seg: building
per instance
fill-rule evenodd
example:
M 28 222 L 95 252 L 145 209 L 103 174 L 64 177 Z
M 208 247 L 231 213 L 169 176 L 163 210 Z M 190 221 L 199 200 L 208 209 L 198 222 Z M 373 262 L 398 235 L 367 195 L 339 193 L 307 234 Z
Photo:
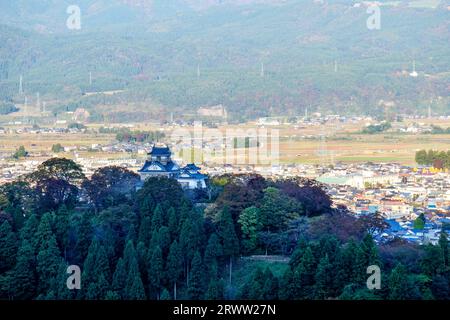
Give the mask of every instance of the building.
M 189 164 L 185 167 L 181 167 L 171 159 L 171 150 L 166 146 L 156 146 L 155 144 L 149 154 L 149 158 L 138 172 L 141 177 L 141 181 L 144 182 L 148 177 L 164 176 L 175 179 L 180 183 L 183 188 L 188 189 L 201 189 L 206 188 L 206 182 L 207 176 L 200 173 L 201 168 L 198 167 L 194 164 Z

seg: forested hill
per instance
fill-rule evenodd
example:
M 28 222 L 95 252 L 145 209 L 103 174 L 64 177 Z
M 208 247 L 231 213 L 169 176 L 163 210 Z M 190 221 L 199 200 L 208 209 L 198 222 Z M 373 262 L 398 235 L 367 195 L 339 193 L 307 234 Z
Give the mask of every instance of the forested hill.
M 284 1 L 193 1 L 181 0 L 159 1 L 118 0 L 112 1 L 88 0 L 78 1 L 81 11 L 81 30 L 74 31 L 66 28 L 68 1 L 0 1 L 0 99 L 20 105 L 26 95 L 31 104 L 38 91 L 55 114 L 82 105 L 95 113 L 99 104 L 118 105 L 125 102 L 139 104 L 139 111 L 150 111 L 155 105 L 166 109 L 193 112 L 201 106 L 221 104 L 226 105 L 235 120 L 267 115 L 296 115 L 306 108 L 327 112 L 383 114 L 384 106 L 380 101 L 394 101 L 396 112 L 424 113 L 432 97 L 434 102 L 433 111 L 440 114 L 449 112 L 450 54 L 448 48 L 450 12 L 443 1 L 402 1 L 381 7 L 381 30 L 369 30 L 365 24 L 369 16 L 364 5 L 356 6 L 354 1 L 314 1 L 310 0 Z M 83 96 L 85 91 L 125 90 L 114 96 L 101 99 Z M 24 95 L 18 95 L 19 75 L 23 76 Z M 419 77 L 410 77 L 413 59 L 416 63 Z M 88 84 L 90 71 L 92 75 L 92 84 Z
M 438 245 L 416 245 L 396 239 L 377 246 L 371 235 L 382 233 L 388 226 L 378 214 L 357 218 L 342 208 L 333 210 L 329 197 L 316 182 L 301 178 L 272 181 L 257 175 L 228 175 L 212 178 L 208 186 L 209 192 L 198 190 L 192 194 L 182 188 L 176 180 L 163 177 L 148 178 L 137 193 L 135 187 L 140 178 L 137 174 L 121 167 L 98 168 L 88 180 L 84 175 L 80 166 L 69 159 L 55 158 L 44 162 L 33 172 L 15 181 L 0 186 L 0 300 L 29 300 L 34 299 L 81 300 L 238 299 L 286 300 L 311 299 L 372 299 L 411 300 L 450 299 L 450 260 L 447 234 L 443 228 Z M 381 272 L 381 288 L 370 291 L 367 284 L 367 267 L 376 265 Z M 78 291 L 68 286 L 68 265 L 81 268 L 81 283 Z M 271 263 L 270 258 L 278 258 L 279 263 Z

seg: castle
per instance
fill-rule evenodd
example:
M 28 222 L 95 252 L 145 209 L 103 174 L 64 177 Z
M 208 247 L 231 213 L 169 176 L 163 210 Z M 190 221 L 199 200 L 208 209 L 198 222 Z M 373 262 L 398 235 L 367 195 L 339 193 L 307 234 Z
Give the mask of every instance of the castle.
M 157 146 L 155 144 L 149 154 L 149 158 L 138 172 L 141 177 L 141 181 L 144 182 L 148 177 L 163 176 L 175 179 L 179 182 L 184 189 L 201 189 L 206 188 L 206 182 L 207 176 L 200 173 L 201 168 L 198 167 L 194 164 L 189 164 L 185 167 L 181 167 L 171 159 L 171 150 L 166 146 Z

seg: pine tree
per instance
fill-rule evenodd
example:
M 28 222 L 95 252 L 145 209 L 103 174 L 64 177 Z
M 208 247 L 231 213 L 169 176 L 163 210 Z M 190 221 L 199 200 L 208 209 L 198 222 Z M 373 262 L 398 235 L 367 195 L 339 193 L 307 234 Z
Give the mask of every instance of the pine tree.
M 218 237 L 216 233 L 212 233 L 208 241 L 208 243 L 205 250 L 204 259 L 204 264 L 208 267 L 213 261 L 218 259 L 219 258 L 223 255 L 223 251 L 222 246 Z
M 194 255 L 191 266 L 189 281 L 188 291 L 190 299 L 194 300 L 198 300 L 202 299 L 205 291 L 204 284 L 204 271 L 201 256 L 198 250 Z
M 94 287 L 94 283 L 96 282 L 97 272 L 95 268 L 97 253 L 99 246 L 98 242 L 95 238 L 91 244 L 89 248 L 88 253 L 83 265 L 83 268 L 81 280 L 84 285 L 83 288 L 87 289 L 90 284 Z M 81 297 L 83 296 L 82 292 L 86 290 L 82 290 L 81 292 L 80 290 Z
M 197 212 L 192 212 L 190 218 L 186 218 L 181 229 L 181 235 L 180 233 L 179 243 L 183 256 L 184 263 L 185 267 L 185 272 L 186 284 L 188 284 L 189 278 L 189 267 L 195 253 L 198 249 L 203 247 L 203 240 L 202 235 L 203 233 L 200 225 L 201 221 L 200 217 Z
M 67 276 L 68 278 L 67 269 L 68 265 L 65 261 L 61 260 L 58 270 L 58 274 L 56 278 L 53 280 L 55 280 L 52 285 L 52 289 L 51 289 L 54 293 L 56 297 L 57 300 L 71 300 L 75 298 L 76 290 L 72 290 L 68 289 L 67 284 Z
M 210 266 L 208 266 L 210 271 L 209 272 L 209 282 L 205 297 L 206 300 L 223 300 L 224 298 L 224 285 L 223 280 L 218 278 L 218 267 L 216 259 L 212 260 L 212 261 Z
M 76 259 L 77 263 L 81 265 L 84 261 L 87 255 L 89 247 L 91 243 L 92 237 L 93 232 L 89 214 L 83 212 L 80 223 L 77 228 L 77 239 L 76 244 L 75 251 L 77 255 Z
M 132 278 L 133 278 L 132 284 L 127 294 L 127 299 L 132 300 L 145 300 L 146 298 L 145 292 L 141 277 L 139 272 L 137 271 Z
M 176 240 L 171 245 L 167 259 L 167 276 L 170 283 L 173 284 L 173 295 L 175 301 L 177 298 L 177 284 L 183 272 L 183 259 L 181 251 L 178 244 Z
M 16 256 L 18 248 L 18 243 L 17 238 L 10 225 L 6 219 L 0 226 L 0 274 L 4 272 L 13 268 L 16 262 Z
M 141 274 L 142 278 L 144 282 L 147 280 L 147 267 L 148 269 L 147 263 L 148 251 L 144 243 L 143 242 L 139 242 L 136 249 L 137 259 L 139 267 L 139 270 Z
M 317 268 L 317 271 L 315 277 L 315 292 L 314 294 L 315 298 L 320 300 L 325 299 L 331 296 L 332 292 L 333 284 L 333 268 L 329 260 L 328 255 L 325 255 L 321 260 Z
M 44 293 L 50 288 L 52 284 L 52 280 L 57 277 L 58 272 L 62 259 L 60 255 L 59 249 L 57 245 L 55 236 L 53 234 L 48 241 L 43 243 L 41 247 L 37 256 L 37 263 L 38 285 L 38 290 L 40 293 Z
M 125 268 L 126 271 L 129 272 L 130 266 L 133 261 L 133 259 L 135 259 L 137 255 L 136 252 L 133 242 L 130 240 L 126 242 L 126 245 L 124 249 L 123 257 Z
M 128 231 L 125 241 L 127 244 L 130 240 L 133 244 L 135 244 L 138 238 L 138 236 L 134 224 L 131 224 L 127 227 L 129 228 Z
M 365 270 L 368 266 L 372 265 L 376 265 L 380 266 L 380 261 L 377 247 L 374 241 L 372 236 L 370 234 L 366 234 L 360 246 L 362 251 L 364 255 L 366 265 Z
M 391 272 L 389 279 L 388 285 L 389 289 L 389 294 L 388 299 L 393 300 L 403 300 L 407 299 L 407 294 L 408 284 L 406 268 L 402 264 L 398 264 Z
M 87 284 L 87 288 L 85 298 L 88 300 L 101 300 L 105 299 L 109 290 L 109 284 L 107 280 L 105 278 L 104 274 L 100 274 L 96 280 L 96 281 Z
M 301 262 L 301 259 L 303 255 L 305 250 L 308 246 L 306 241 L 303 238 L 299 240 L 298 244 L 295 249 L 290 258 L 289 264 L 291 268 L 291 269 L 295 269 Z
M 278 298 L 279 285 L 278 280 L 273 274 L 271 270 L 267 267 L 264 273 L 265 280 L 262 291 L 262 298 L 265 300 L 277 300 Z
M 314 256 L 310 247 L 307 247 L 302 257 L 302 261 L 294 271 L 294 287 L 295 297 L 298 299 L 312 299 L 313 295 L 313 290 L 314 280 L 316 268 L 316 264 Z
M 342 292 L 346 285 L 356 281 L 357 276 L 357 272 L 355 271 L 358 266 L 354 261 L 358 262 L 357 253 L 359 249 L 356 243 L 351 239 L 340 251 L 337 258 L 337 262 L 336 266 L 337 270 L 335 271 L 336 277 L 335 275 L 334 287 L 338 289 L 338 294 Z
M 159 233 L 158 245 L 159 245 L 162 251 L 163 257 L 166 257 L 169 251 L 171 243 L 170 232 L 168 227 L 163 226 L 163 227 L 160 228 Z
M 12 282 L 14 289 L 14 297 L 19 300 L 29 300 L 35 297 L 36 285 L 36 279 L 35 275 L 36 271 L 35 259 L 34 250 L 27 239 L 23 240 L 18 252 L 17 259 L 17 263 L 14 269 Z
M 55 235 L 60 249 L 64 254 L 65 257 L 66 255 L 66 251 L 68 244 L 69 219 L 69 213 L 66 206 L 62 205 L 58 210 L 57 214 L 55 216 Z
M 169 291 L 165 288 L 164 288 L 161 295 L 160 300 L 172 300 L 172 296 L 171 298 Z
M 146 299 L 145 292 L 140 273 L 136 257 L 134 255 L 131 260 L 129 267 L 128 276 L 127 275 L 126 285 L 124 293 L 124 299 L 129 300 L 141 300 Z
M 150 285 L 151 291 L 158 300 L 160 296 L 163 280 L 163 276 L 164 268 L 163 270 L 164 263 L 161 250 L 158 245 L 154 250 L 151 257 L 148 262 L 149 267 L 148 274 Z
M 264 290 L 263 292 L 265 281 L 265 276 L 263 270 L 259 267 L 258 267 L 250 279 L 248 289 L 248 299 L 255 300 L 262 300 L 264 295 Z
M 208 288 L 205 295 L 205 299 L 208 300 L 223 300 L 224 298 L 224 284 L 222 279 L 211 279 L 209 283 Z
M 445 230 L 441 230 L 441 232 L 439 240 L 439 246 L 441 250 L 445 267 L 446 267 L 446 270 L 450 270 L 449 259 L 449 246 L 447 234 Z
M 225 256 L 230 257 L 237 255 L 239 251 L 239 244 L 231 214 L 227 208 L 224 208 L 221 213 L 218 223 L 218 233 L 221 239 L 223 246 L 223 252 Z
M 21 241 L 26 240 L 27 240 L 32 247 L 35 253 L 37 250 L 36 245 L 34 245 L 35 237 L 34 237 L 36 233 L 39 226 L 39 221 L 36 215 L 37 214 L 31 214 L 25 222 L 23 227 L 20 231 L 19 237 Z
M 127 275 L 127 271 L 125 267 L 125 263 L 123 259 L 121 258 L 120 258 L 117 263 L 115 271 L 113 276 L 112 287 L 113 292 L 114 292 L 121 298 L 125 297 L 124 296 L 124 290 L 126 285 Z
M 162 227 L 164 223 L 164 219 L 163 214 L 162 207 L 158 204 L 155 209 L 153 213 L 152 220 L 152 231 L 158 230 Z
M 98 276 L 102 274 L 108 283 L 111 279 L 111 271 L 107 254 L 104 245 L 100 245 L 96 253 L 95 265 L 94 269 L 97 275 Z
M 223 252 L 224 256 L 229 257 L 229 283 L 231 286 L 232 270 L 232 261 L 233 257 L 239 253 L 239 243 L 234 226 L 231 214 L 226 207 L 222 210 L 218 224 L 218 232 L 222 242 Z
M 120 300 L 121 298 L 119 294 L 115 291 L 110 291 L 112 290 L 108 291 L 105 297 L 105 300 Z
M 158 246 L 159 246 L 159 231 L 157 230 L 153 230 L 151 236 L 151 238 L 149 248 L 149 252 L 153 252 L 154 249 Z
M 288 268 L 283 275 L 280 282 L 279 294 L 279 298 L 282 300 L 293 300 L 295 297 L 294 279 L 294 275 L 291 268 Z
M 174 208 L 172 206 L 168 211 L 168 215 L 169 219 L 168 220 L 168 226 L 171 238 L 171 239 L 175 239 L 178 235 L 180 230 L 179 225 L 178 216 Z
M 140 242 L 144 243 L 147 248 L 150 244 L 150 242 L 152 234 L 152 229 L 151 227 L 152 225 L 150 217 L 144 217 L 141 222 L 141 224 L 139 230 L 138 242 Z
M 53 215 L 50 213 L 45 213 L 41 218 L 37 231 L 34 236 L 35 240 L 34 245 L 35 243 L 35 250 L 39 250 L 43 244 L 49 240 L 54 234 L 52 228 L 53 219 Z

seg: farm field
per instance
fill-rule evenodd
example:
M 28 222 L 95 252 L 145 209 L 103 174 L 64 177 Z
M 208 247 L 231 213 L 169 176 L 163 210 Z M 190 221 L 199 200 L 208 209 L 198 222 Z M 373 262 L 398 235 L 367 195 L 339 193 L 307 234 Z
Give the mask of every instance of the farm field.
M 329 123 L 321 125 L 308 125 L 296 124 L 265 127 L 252 123 L 240 125 L 224 125 L 214 129 L 203 127 L 203 140 L 208 144 L 214 137 L 210 130 L 219 130 L 224 137 L 234 135 L 241 138 L 250 132 L 256 132 L 260 135 L 268 134 L 267 148 L 269 153 L 271 149 L 270 135 L 275 132 L 279 137 L 279 164 L 331 164 L 339 161 L 352 163 L 359 162 L 397 162 L 407 165 L 415 165 L 415 152 L 422 149 L 450 150 L 450 135 L 412 134 L 389 132 L 374 134 L 361 134 L 361 129 L 365 126 L 364 122 L 342 124 L 338 123 Z M 12 154 L 22 144 L 32 157 L 47 157 L 52 154 L 51 149 L 53 145 L 59 143 L 64 147 L 83 147 L 88 150 L 93 144 L 105 145 L 115 142 L 115 134 L 101 134 L 96 132 L 103 124 L 89 124 L 86 133 L 48 133 L 44 134 L 22 133 L 10 133 L 0 134 L 0 152 L 6 160 L 8 154 Z M 130 130 L 153 131 L 160 130 L 166 134 L 165 142 L 171 144 L 176 140 L 171 136 L 175 132 L 184 132 L 185 136 L 199 139 L 198 131 L 194 132 L 194 126 L 177 127 L 171 126 L 162 127 L 151 123 L 129 124 Z M 124 153 L 81 151 L 75 153 L 82 158 L 102 158 L 115 159 L 119 157 L 132 156 Z M 420 119 L 424 123 L 431 122 L 445 128 L 450 126 L 450 120 L 436 120 Z M 219 153 L 207 159 L 209 163 L 226 163 L 224 156 Z M 60 156 L 73 158 L 75 155 L 73 151 L 60 153 Z M 251 149 L 245 151 L 247 155 L 258 150 Z M 125 126 L 117 124 L 110 124 L 107 126 Z M 408 121 L 399 123 L 404 126 Z M 13 126 L 3 128 L 18 128 Z M 246 164 L 245 160 L 239 163 Z

